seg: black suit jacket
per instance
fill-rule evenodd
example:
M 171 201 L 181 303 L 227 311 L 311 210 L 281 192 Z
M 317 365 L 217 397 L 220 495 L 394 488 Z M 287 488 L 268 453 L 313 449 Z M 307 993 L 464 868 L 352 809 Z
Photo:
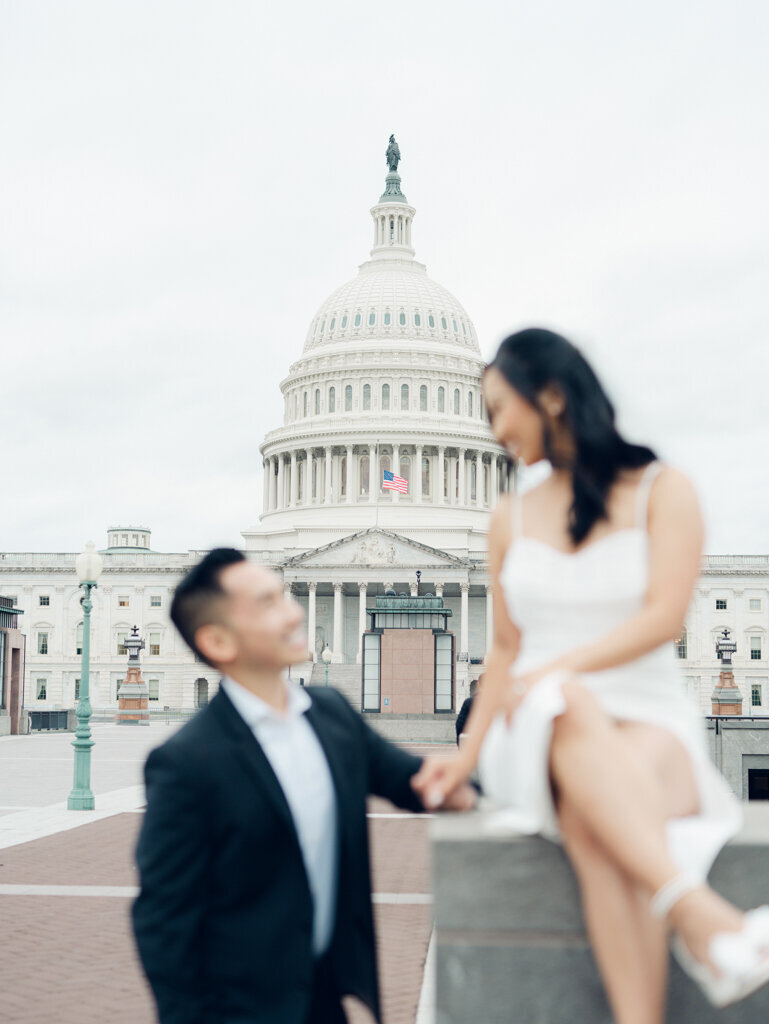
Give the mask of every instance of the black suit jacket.
M 221 689 L 208 706 L 168 741 L 151 753 L 146 764 L 147 808 L 136 852 L 142 887 L 132 910 L 139 953 L 156 998 L 161 1024 L 303 1024 L 308 1010 L 315 963 L 311 946 L 313 906 L 301 851 L 289 808 L 275 774 L 254 735 Z M 409 782 L 422 762 L 378 736 L 336 690 L 308 687 L 313 703 L 306 715 L 326 754 L 336 792 L 339 827 L 339 877 L 335 927 L 328 958 L 339 993 L 356 995 L 379 1017 L 366 810 L 367 794 L 378 794 L 409 810 L 423 809 Z

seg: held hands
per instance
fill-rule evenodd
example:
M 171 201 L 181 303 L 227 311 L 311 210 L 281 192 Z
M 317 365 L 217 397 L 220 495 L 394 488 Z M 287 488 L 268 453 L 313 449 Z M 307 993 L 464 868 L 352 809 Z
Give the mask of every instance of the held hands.
M 424 760 L 421 769 L 411 778 L 411 785 L 422 801 L 426 809 L 433 810 L 440 807 L 445 810 L 466 811 L 475 807 L 477 800 L 477 792 L 467 781 L 474 767 L 473 761 L 460 753 L 447 757 L 429 757 Z

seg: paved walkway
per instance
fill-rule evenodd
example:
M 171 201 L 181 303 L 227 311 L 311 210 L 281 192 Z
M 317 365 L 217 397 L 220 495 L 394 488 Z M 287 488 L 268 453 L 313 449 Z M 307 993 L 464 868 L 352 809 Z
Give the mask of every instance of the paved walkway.
M 141 769 L 148 750 L 164 740 L 175 727 L 153 724 L 149 729 L 95 725 L 92 776 L 97 808 L 92 813 L 65 810 L 72 777 L 72 734 L 54 734 L 0 739 L 0 1020 L 5 1024 L 151 1024 L 155 1019 L 153 1004 L 135 954 L 128 913 L 138 880 L 131 856 L 142 815 Z M 372 800 L 370 808 L 373 884 L 385 1024 L 431 1024 L 431 987 L 423 982 L 432 924 L 426 818 L 405 814 L 383 801 Z M 348 1007 L 350 1024 L 366 1024 L 372 1017 L 360 1007 Z M 452 749 L 410 746 L 417 754 Z

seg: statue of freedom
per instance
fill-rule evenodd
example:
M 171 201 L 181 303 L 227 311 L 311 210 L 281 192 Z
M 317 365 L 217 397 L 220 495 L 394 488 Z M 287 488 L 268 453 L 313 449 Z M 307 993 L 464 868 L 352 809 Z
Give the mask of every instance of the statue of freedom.
M 386 160 L 389 172 L 397 172 L 398 164 L 401 159 L 400 150 L 393 134 L 391 134 L 389 138 L 389 144 L 386 153 Z

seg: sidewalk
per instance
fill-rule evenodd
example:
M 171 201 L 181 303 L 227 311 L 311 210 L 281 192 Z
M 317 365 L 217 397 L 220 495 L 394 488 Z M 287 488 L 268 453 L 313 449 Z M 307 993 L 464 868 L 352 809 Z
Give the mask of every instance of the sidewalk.
M 97 808 L 92 812 L 66 811 L 66 799 L 72 784 L 72 734 L 54 734 L 0 739 L 0 916 L 2 920 L 0 963 L 0 1020 L 12 1024 L 153 1024 L 154 1008 L 135 954 L 128 913 L 138 880 L 131 856 L 142 818 L 143 794 L 141 771 L 147 752 L 166 738 L 178 726 L 124 727 L 96 724 L 93 728 L 92 776 Z M 422 992 L 424 968 L 432 926 L 427 819 L 402 813 L 382 801 L 371 801 L 370 814 L 374 899 L 385 1024 L 415 1024 L 421 997 L 423 1006 L 419 1024 L 429 1024 L 429 992 Z M 350 1009 L 350 1024 L 363 1024 L 372 1018 L 358 1007 Z M 424 748 L 410 747 L 417 753 L 429 752 Z

